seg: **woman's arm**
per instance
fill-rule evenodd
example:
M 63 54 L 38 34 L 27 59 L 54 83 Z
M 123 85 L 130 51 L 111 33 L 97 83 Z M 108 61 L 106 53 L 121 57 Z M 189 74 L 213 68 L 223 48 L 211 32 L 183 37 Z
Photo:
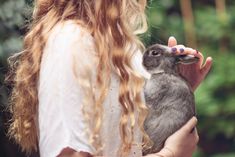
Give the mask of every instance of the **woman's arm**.
M 191 157 L 193 153 L 196 148 L 199 138 L 197 131 L 195 127 L 197 123 L 197 119 L 194 117 L 193 117 L 180 129 L 168 138 L 165 143 L 164 148 L 159 152 L 155 154 L 150 154 L 144 157 Z M 60 154 L 58 157 L 92 157 L 92 155 L 88 153 L 84 152 L 77 152 L 74 150 L 69 148 L 65 148 Z
M 66 148 L 64 149 L 63 149 L 59 155 L 56 157 L 92 157 L 92 155 L 88 154 L 90 153 L 84 152 L 78 152 L 70 148 Z

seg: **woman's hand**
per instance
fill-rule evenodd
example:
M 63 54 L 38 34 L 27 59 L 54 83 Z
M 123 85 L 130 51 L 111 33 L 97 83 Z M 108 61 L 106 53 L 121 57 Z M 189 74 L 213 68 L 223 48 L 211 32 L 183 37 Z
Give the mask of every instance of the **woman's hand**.
M 193 117 L 180 129 L 177 131 L 167 139 L 164 145 L 164 148 L 159 152 L 155 154 L 150 154 L 145 157 L 191 157 L 193 153 L 196 148 L 199 138 L 196 128 L 197 121 L 196 117 Z
M 173 156 L 171 157 L 191 157 L 197 146 L 198 140 L 199 142 L 199 137 L 196 128 L 197 121 L 196 117 L 193 117 L 180 129 L 168 138 L 165 143 L 163 150 L 166 149 L 166 151 L 171 152 Z M 159 153 L 161 153 L 160 151 Z
M 174 37 L 170 37 L 168 41 L 168 46 L 171 47 L 175 47 L 179 53 L 183 53 L 190 54 L 197 56 L 199 59 L 200 60 L 196 63 L 188 65 L 182 65 L 184 64 L 179 65 L 180 72 L 183 77 L 188 81 L 191 86 L 193 91 L 197 90 L 196 89 L 200 84 L 208 73 L 211 67 L 212 63 L 212 58 L 210 57 L 207 58 L 204 64 L 203 63 L 204 59 L 203 55 L 199 52 L 195 50 L 190 48 L 186 48 L 182 45 L 177 45 L 177 41 Z

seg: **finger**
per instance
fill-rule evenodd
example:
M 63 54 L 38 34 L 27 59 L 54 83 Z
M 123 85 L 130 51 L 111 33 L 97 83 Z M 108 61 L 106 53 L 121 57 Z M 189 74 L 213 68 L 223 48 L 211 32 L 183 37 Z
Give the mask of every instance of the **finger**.
M 188 137 L 189 138 L 191 138 L 192 144 L 197 144 L 199 141 L 199 137 L 196 127 L 193 129 L 193 133 L 192 131 Z
M 172 53 L 179 54 L 183 54 L 185 50 L 185 46 L 183 45 L 176 45 L 172 47 L 171 48 Z
M 194 132 L 196 128 L 195 126 L 191 131 L 190 133 L 194 133 Z
M 185 45 L 179 44 L 180 45 L 176 45 L 173 47 L 182 48 L 186 48 Z
M 181 55 L 186 55 L 190 54 L 195 55 L 194 52 L 195 54 L 195 50 L 191 48 L 186 47 L 183 45 L 178 45 L 174 46 L 170 49 L 172 49 L 172 53 L 174 53 L 178 55 L 178 54 Z
M 201 72 L 203 76 L 206 76 L 210 70 L 212 65 L 212 58 L 210 57 L 208 57 L 205 62 L 205 63 L 202 67 Z
M 175 37 L 171 36 L 172 37 L 169 37 L 168 41 L 168 45 L 169 47 L 173 47 L 173 46 L 177 45 L 177 39 L 176 41 Z
M 196 63 L 198 64 L 201 69 L 203 64 L 204 58 L 204 57 L 202 53 L 197 51 L 194 53 L 194 56 L 199 58 L 199 61 Z
M 195 116 L 191 118 L 182 128 L 184 130 L 186 130 L 184 131 L 190 133 L 191 132 L 194 127 L 195 129 L 195 127 L 197 123 L 197 119 Z
M 196 127 L 194 132 L 195 138 L 195 142 L 198 143 L 199 141 L 199 137 Z
M 195 50 L 191 48 L 186 47 L 184 50 L 184 53 L 182 54 L 190 54 L 194 55 L 195 54 Z

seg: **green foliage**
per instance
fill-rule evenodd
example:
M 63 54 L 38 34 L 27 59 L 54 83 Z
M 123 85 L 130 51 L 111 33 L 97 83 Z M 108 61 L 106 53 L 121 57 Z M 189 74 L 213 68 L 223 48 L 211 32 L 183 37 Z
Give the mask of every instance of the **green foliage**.
M 228 138 L 235 138 L 235 127 L 234 123 L 235 115 L 235 99 L 234 95 L 235 91 L 235 71 L 231 68 L 235 66 L 234 60 L 235 56 L 234 54 L 220 55 L 219 54 L 216 56 L 214 56 L 214 64 L 210 74 L 209 75 L 198 90 L 196 91 L 197 109 L 199 115 L 202 119 L 199 124 L 200 129 L 207 131 L 208 137 L 212 138 L 218 134 L 222 133 Z
M 12 0 L 5 1 L 7 0 L 3 1 L 0 7 L 0 25 L 1 23 L 0 32 L 0 37 L 1 35 L 0 42 L 0 57 L 8 56 L 13 53 L 17 52 L 21 49 L 22 45 L 22 39 L 19 37 L 24 33 L 23 28 L 24 24 L 25 26 L 26 20 L 25 16 L 29 16 L 30 11 L 26 4 L 27 4 L 25 0 L 16 0 L 18 1 Z
M 169 36 L 175 36 L 179 42 L 182 42 L 184 38 L 183 39 L 184 35 L 183 22 L 179 10 L 174 9 L 178 9 L 179 5 L 177 1 L 167 0 L 158 0 L 154 1 L 150 1 L 148 6 L 147 13 L 148 20 L 149 26 L 149 30 L 146 34 L 144 38 L 144 42 L 148 45 L 156 42 L 160 43 L 165 44 Z
M 29 7 L 27 7 L 28 2 L 24 0 L 0 0 L 0 148 L 1 146 L 0 152 L 0 156 L 11 157 L 15 156 L 22 157 L 23 154 L 19 152 L 19 150 L 8 140 L 6 136 L 4 136 L 6 128 L 6 123 L 7 115 L 4 111 L 8 103 L 8 97 L 9 91 L 5 85 L 3 85 L 4 81 L 4 77 L 7 71 L 7 63 L 6 59 L 12 54 L 18 52 L 22 49 L 22 38 L 21 36 L 25 33 L 24 26 L 26 22 L 29 11 Z
M 11 54 L 17 52 L 21 49 L 22 45 L 22 41 L 20 37 L 21 31 L 20 33 L 19 28 L 23 26 L 24 22 L 23 12 L 25 4 L 24 0 L 13 1 L 15 0 L 10 0 L 8 1 L 1 1 L 0 10 L 0 86 L 0 107 L 4 105 L 5 107 L 7 104 L 7 92 L 6 87 L 2 85 L 4 80 L 4 76 L 7 70 L 6 67 L 7 69 L 6 63 L 7 65 L 6 58 Z
M 220 154 L 214 155 L 211 157 L 234 157 L 235 155 L 235 153 L 227 153 L 225 154 Z

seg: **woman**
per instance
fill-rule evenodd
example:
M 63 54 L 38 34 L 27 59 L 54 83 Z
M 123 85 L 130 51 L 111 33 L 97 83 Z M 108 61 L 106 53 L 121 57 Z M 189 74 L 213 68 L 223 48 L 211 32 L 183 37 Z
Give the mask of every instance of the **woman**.
M 30 152 L 39 148 L 41 157 L 68 157 L 105 156 L 142 156 L 142 150 L 152 145 L 143 128 L 143 123 L 147 113 L 147 109 L 144 103 L 142 92 L 145 77 L 148 75 L 141 65 L 141 51 L 143 47 L 136 35 L 146 31 L 146 22 L 144 11 L 147 0 L 36 0 L 31 29 L 25 37 L 24 42 L 24 50 L 11 58 L 13 67 L 9 79 L 13 81 L 13 90 L 11 100 L 11 108 L 13 115 L 9 133 L 21 146 L 23 150 Z M 190 133 L 197 121 L 194 116 L 189 122 L 173 135 L 166 140 L 165 147 L 159 152 L 147 156 L 182 157 L 191 156 L 198 140 L 197 132 Z M 180 67 L 182 75 L 190 82 L 193 90 L 199 85 L 211 67 L 211 58 L 207 59 L 205 65 L 201 67 L 203 60 L 202 55 L 194 50 L 177 44 L 175 38 L 169 38 L 168 46 L 180 49 L 184 48 L 184 53 L 190 53 L 199 57 L 201 62 L 190 67 Z

